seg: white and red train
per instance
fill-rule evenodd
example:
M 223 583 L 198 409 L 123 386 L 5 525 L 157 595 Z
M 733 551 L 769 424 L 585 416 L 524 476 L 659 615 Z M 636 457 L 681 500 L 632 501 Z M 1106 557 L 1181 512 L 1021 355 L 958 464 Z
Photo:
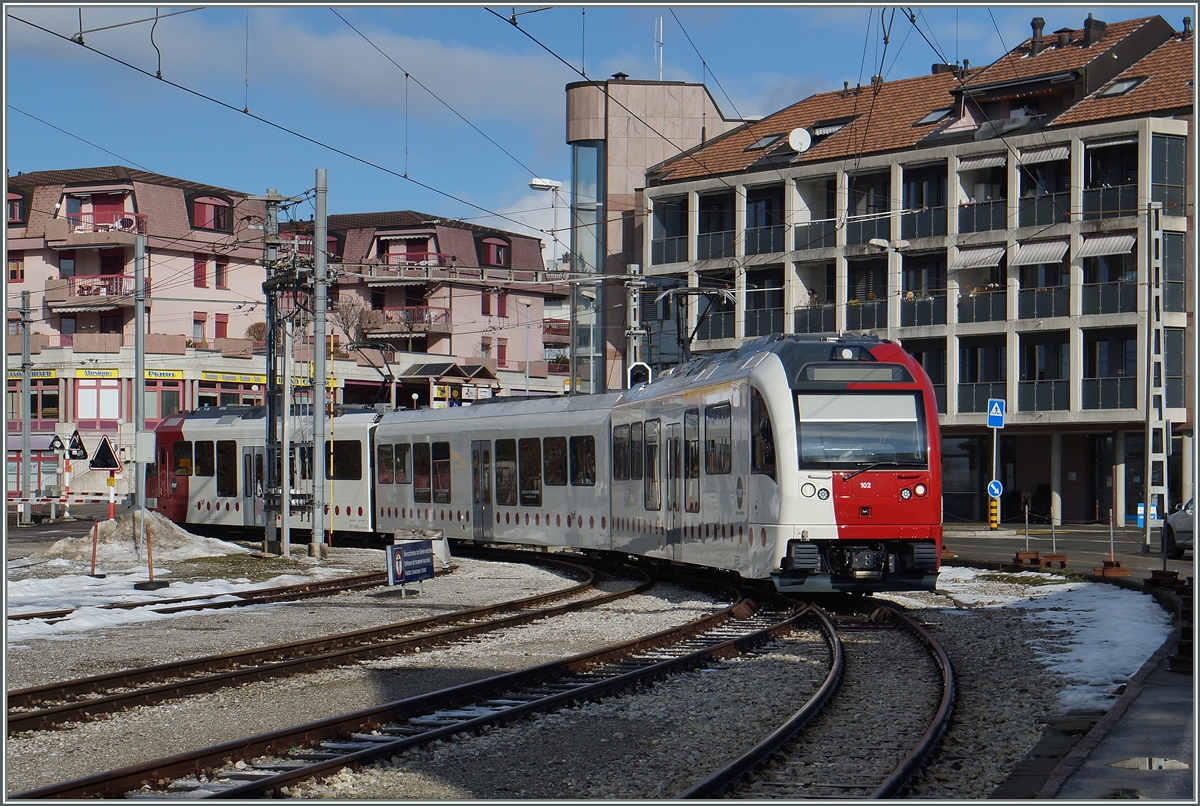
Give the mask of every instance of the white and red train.
M 694 360 L 631 390 L 600 395 L 547 398 L 499 398 L 469 407 L 378 412 L 368 409 L 338 410 L 325 448 L 329 528 L 337 534 L 391 539 L 400 530 L 436 529 L 450 539 L 596 550 L 728 570 L 747 578 L 770 579 L 784 592 L 933 590 L 941 555 L 941 457 L 934 388 L 922 368 L 899 346 L 873 337 L 776 335 L 749 342 L 734 352 Z M 261 528 L 268 523 L 265 409 L 229 407 L 173 415 L 157 427 L 157 465 L 149 475 L 147 493 L 159 512 L 182 525 Z M 312 490 L 311 418 L 293 416 L 292 495 Z M 307 528 L 308 521 L 298 512 L 292 528 Z

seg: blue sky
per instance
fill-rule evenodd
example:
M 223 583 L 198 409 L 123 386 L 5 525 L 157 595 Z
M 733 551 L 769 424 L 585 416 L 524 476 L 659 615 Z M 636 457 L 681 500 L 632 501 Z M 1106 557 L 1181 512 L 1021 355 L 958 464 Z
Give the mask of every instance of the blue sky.
M 639 79 L 705 81 L 727 117 L 759 117 L 813 94 L 863 82 L 881 70 L 889 81 L 926 73 L 935 61 L 989 63 L 1028 37 L 1033 16 L 1044 17 L 1047 33 L 1063 27 L 1080 28 L 1089 12 L 1108 23 L 1159 12 L 1177 31 L 1196 6 L 914 6 L 923 38 L 900 10 L 876 6 L 714 5 L 540 6 L 217 6 L 105 30 L 94 29 L 155 17 L 155 6 L 82 8 L 85 45 L 149 72 L 148 76 L 69 41 L 80 29 L 80 9 L 67 6 L 6 6 L 5 167 L 12 172 L 122 164 L 253 194 L 274 186 L 286 195 L 300 195 L 314 186 L 316 167 L 328 169 L 330 213 L 411 209 L 520 231 L 519 221 L 541 230 L 552 229 L 551 194 L 529 190 L 532 175 L 569 183 L 570 151 L 564 140 L 565 85 L 583 78 L 603 79 L 619 71 Z M 249 117 L 243 110 L 339 150 L 341 154 Z M 162 78 L 225 103 L 227 108 L 155 78 L 161 69 Z M 662 19 L 662 64 L 656 58 L 655 29 Z M 194 7 L 158 7 L 162 16 Z M 35 23 L 66 38 L 43 32 L 13 18 Z M 296 213 L 308 219 L 311 206 Z

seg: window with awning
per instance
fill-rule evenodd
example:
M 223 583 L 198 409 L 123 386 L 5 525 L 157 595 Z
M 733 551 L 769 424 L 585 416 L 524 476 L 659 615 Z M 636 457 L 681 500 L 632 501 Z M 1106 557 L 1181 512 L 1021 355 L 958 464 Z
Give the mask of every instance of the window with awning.
M 1052 241 L 1033 242 L 1019 245 L 1017 253 L 1009 262 L 1010 267 L 1044 264 L 1056 264 L 1061 262 L 1069 247 L 1069 240 L 1054 240 Z
M 960 250 L 951 267 L 951 271 L 955 270 L 986 267 L 990 268 L 998 265 L 1005 252 L 1005 246 L 989 246 Z
M 1100 235 L 1085 238 L 1081 250 L 1076 257 L 1082 258 L 1113 255 L 1127 254 L 1131 252 L 1136 241 L 1136 235 L 1129 233 L 1122 234 Z

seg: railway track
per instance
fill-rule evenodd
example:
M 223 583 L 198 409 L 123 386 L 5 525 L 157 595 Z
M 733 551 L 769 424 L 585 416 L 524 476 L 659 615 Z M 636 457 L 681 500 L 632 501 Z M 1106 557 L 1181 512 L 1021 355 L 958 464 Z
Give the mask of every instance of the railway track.
M 744 652 L 791 632 L 801 620 L 809 618 L 809 610 L 789 604 L 760 609 L 756 603 L 736 593 L 730 606 L 680 627 L 580 655 L 347 714 L 167 758 L 12 795 L 16 798 L 71 797 L 129 797 L 244 798 L 276 795 L 290 783 L 400 753 L 404 750 L 591 699 L 599 699 L 659 678 Z
M 375 587 L 386 582 L 388 576 L 383 571 L 367 574 L 293 585 L 183 597 L 112 603 L 92 607 L 98 610 L 131 610 L 145 607 L 161 614 L 166 614 L 209 609 L 220 609 L 284 601 L 291 601 L 330 595 L 346 591 Z M 79 608 L 67 608 L 54 610 L 12 614 L 7 615 L 8 622 L 42 619 L 51 624 L 69 618 Z
M 613 592 L 585 597 L 596 581 L 595 572 L 589 567 L 533 553 L 504 552 L 499 558 L 544 564 L 581 579 L 580 583 L 551 593 L 372 628 L 323 637 L 133 669 L 7 692 L 8 734 L 44 729 L 68 722 L 88 720 L 101 714 L 147 705 L 258 680 L 273 679 L 389 655 L 414 652 L 501 628 L 520 625 L 537 619 L 597 605 L 639 592 L 653 584 L 648 574 L 633 572 L 642 580 Z
M 881 606 L 866 614 L 834 616 L 828 619 L 838 632 L 834 639 L 834 662 L 824 685 L 787 722 L 750 750 L 678 795 L 680 799 L 717 797 L 791 799 L 836 798 L 889 798 L 898 795 L 932 752 L 949 722 L 954 694 L 954 677 L 948 657 L 926 629 L 900 611 Z

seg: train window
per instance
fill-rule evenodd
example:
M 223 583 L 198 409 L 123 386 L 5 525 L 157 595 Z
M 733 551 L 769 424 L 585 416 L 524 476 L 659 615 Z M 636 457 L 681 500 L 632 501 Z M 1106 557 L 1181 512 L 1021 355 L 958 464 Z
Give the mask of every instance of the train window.
M 393 445 L 382 443 L 377 445 L 377 482 L 380 484 L 394 484 L 394 476 Z
M 217 440 L 216 445 L 216 481 L 218 497 L 237 497 L 237 453 L 236 440 Z
M 362 476 L 362 458 L 361 443 L 356 440 L 333 440 L 331 453 L 329 440 L 325 444 L 326 472 L 326 478 L 336 480 L 360 480 Z
M 775 457 L 775 447 L 769 412 L 760 392 L 755 388 L 751 388 L 751 413 L 752 473 L 764 475 L 776 480 Z
M 645 461 L 644 468 L 644 505 L 646 510 L 657 511 L 661 508 L 661 494 L 659 482 L 659 420 L 645 421 L 644 428 Z
M 394 445 L 394 459 L 395 483 L 400 484 L 408 484 L 413 481 L 409 472 L 408 461 L 410 450 L 410 443 L 399 443 Z
M 705 407 L 705 471 L 707 475 L 730 474 L 732 469 L 731 446 L 731 407 L 729 403 L 724 403 Z
M 174 475 L 181 476 L 192 476 L 193 468 L 192 443 L 187 441 L 179 441 L 173 443 L 174 468 L 173 469 Z
M 548 437 L 543 440 L 544 466 L 544 476 L 543 481 L 546 486 L 567 486 L 567 437 Z
M 413 469 L 414 501 L 421 503 L 430 503 L 432 499 L 432 480 L 430 458 L 430 445 L 426 443 L 413 443 Z
M 541 479 L 542 475 L 542 450 L 541 441 L 536 438 L 521 438 L 518 445 L 519 465 L 519 496 L 521 505 L 540 507 L 542 503 Z
M 630 430 L 630 425 L 613 426 L 612 434 L 613 444 L 613 480 L 628 480 L 630 476 L 629 470 Z
M 883 464 L 908 467 L 926 467 L 928 462 L 923 418 L 917 395 L 910 393 L 885 394 L 873 393 L 802 394 L 798 396 L 800 416 L 798 441 L 801 468 L 863 468 Z
M 700 506 L 699 480 L 700 470 L 700 451 L 699 410 L 694 408 L 685 410 L 684 415 L 684 446 L 685 510 L 689 512 L 699 512 Z
M 495 482 L 496 504 L 504 506 L 516 506 L 518 498 L 517 456 L 516 440 L 509 439 L 495 441 Z
M 195 441 L 195 474 L 198 476 L 205 476 L 210 477 L 215 475 L 214 446 L 213 441 Z
M 244 484 L 243 497 L 248 498 L 253 495 L 252 458 L 251 454 L 247 453 L 243 455 L 243 474 Z
M 641 480 L 643 476 L 644 450 L 643 427 L 641 422 L 631 424 L 630 459 L 630 472 L 629 479 L 634 480 Z
M 264 487 L 264 458 L 262 454 L 255 454 L 255 465 L 254 472 L 255 484 L 253 492 L 254 495 L 260 497 L 263 495 Z
M 436 442 L 432 444 L 433 498 L 434 503 L 451 503 L 451 475 L 450 442 Z
M 596 481 L 596 458 L 595 439 L 592 435 L 570 437 L 570 469 L 572 486 L 594 486 Z

